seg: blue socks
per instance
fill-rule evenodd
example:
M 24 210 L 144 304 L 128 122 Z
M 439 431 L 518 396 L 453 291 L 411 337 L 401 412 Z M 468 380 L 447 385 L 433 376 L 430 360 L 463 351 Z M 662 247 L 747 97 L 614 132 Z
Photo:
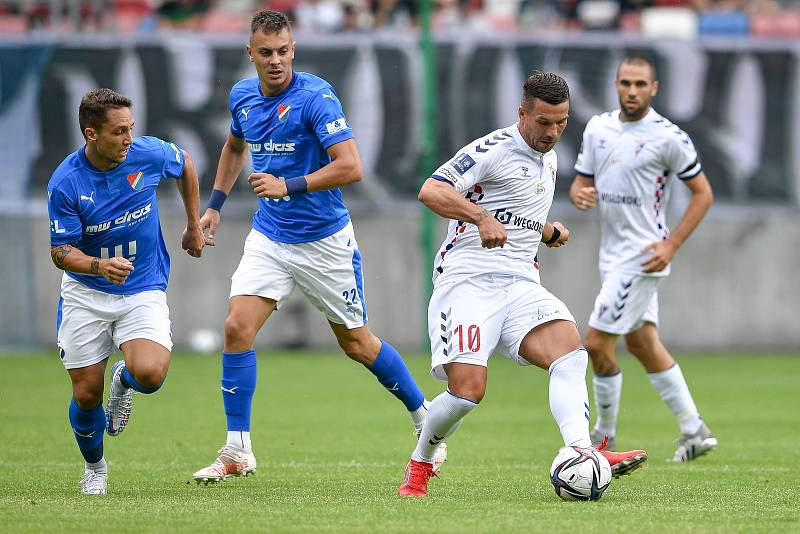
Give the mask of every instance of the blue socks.
M 416 411 L 424 403 L 424 396 L 414 380 L 399 353 L 387 341 L 382 341 L 381 349 L 375 361 L 369 369 L 383 386 L 403 403 L 409 411 Z
M 250 423 L 252 399 L 256 387 L 257 377 L 256 350 L 252 349 L 238 353 L 222 352 L 222 375 L 221 386 L 228 431 L 250 431 Z
M 120 383 L 127 388 L 131 388 L 138 392 L 146 394 L 150 394 L 155 392 L 159 390 L 163 384 L 163 382 L 155 387 L 149 388 L 145 387 L 138 383 L 134 377 L 129 371 L 127 367 L 124 367 L 120 377 Z
M 106 426 L 106 420 L 104 411 L 101 404 L 87 410 L 82 409 L 77 403 L 74 398 L 71 398 L 69 409 L 69 419 L 79 448 L 86 462 L 94 464 L 103 459 L 103 436 Z

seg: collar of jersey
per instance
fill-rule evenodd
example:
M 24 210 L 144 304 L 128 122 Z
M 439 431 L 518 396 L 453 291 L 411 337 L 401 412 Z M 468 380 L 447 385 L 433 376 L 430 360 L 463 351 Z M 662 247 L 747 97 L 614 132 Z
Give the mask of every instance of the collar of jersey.
M 298 78 L 297 73 L 293 68 L 292 73 L 292 79 L 289 85 L 283 90 L 279 93 L 275 95 L 268 96 L 264 95 L 260 83 L 259 79 L 257 84 L 259 95 L 265 100 L 270 100 L 282 97 L 296 84 Z
M 95 174 L 104 175 L 108 172 L 112 171 L 114 169 L 109 169 L 108 171 L 104 171 L 97 168 L 92 164 L 88 158 L 85 153 L 86 145 L 85 145 L 78 150 L 78 157 L 82 165 L 89 171 Z
M 512 135 L 516 143 L 524 150 L 528 151 L 534 155 L 537 155 L 542 157 L 547 154 L 538 151 L 529 145 L 522 137 L 519 131 L 519 122 L 516 122 L 512 128 Z

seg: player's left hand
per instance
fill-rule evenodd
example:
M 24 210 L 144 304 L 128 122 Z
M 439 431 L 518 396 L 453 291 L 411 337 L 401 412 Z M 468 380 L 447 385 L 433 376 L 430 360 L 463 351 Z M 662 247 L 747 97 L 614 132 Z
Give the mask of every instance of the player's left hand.
M 553 243 L 545 246 L 549 248 L 557 248 L 566 245 L 567 241 L 569 240 L 570 234 L 569 230 L 560 222 L 556 221 L 551 224 L 560 231 L 560 235 L 558 239 Z
M 263 198 L 280 199 L 288 196 L 288 193 L 285 182 L 268 173 L 252 173 L 248 178 L 248 183 L 250 184 L 257 196 Z
M 189 255 L 197 258 L 201 257 L 203 247 L 205 246 L 205 239 L 201 226 L 197 225 L 195 226 L 185 228 L 182 235 L 182 247 Z
M 642 263 L 643 271 L 647 273 L 659 272 L 665 269 L 672 259 L 677 250 L 677 246 L 669 240 L 658 241 L 652 242 L 642 249 L 642 254 L 652 250 L 652 254 L 646 261 Z

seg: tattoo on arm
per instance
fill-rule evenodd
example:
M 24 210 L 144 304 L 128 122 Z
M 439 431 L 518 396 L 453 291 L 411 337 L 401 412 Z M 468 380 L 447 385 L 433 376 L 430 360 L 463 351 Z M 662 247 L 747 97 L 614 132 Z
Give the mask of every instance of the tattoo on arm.
M 54 262 L 59 268 L 64 269 L 64 262 L 66 258 L 74 249 L 74 244 L 65 244 L 51 247 L 51 256 Z
M 93 257 L 91 263 L 90 270 L 92 274 L 99 274 L 99 271 L 100 259 L 96 257 Z

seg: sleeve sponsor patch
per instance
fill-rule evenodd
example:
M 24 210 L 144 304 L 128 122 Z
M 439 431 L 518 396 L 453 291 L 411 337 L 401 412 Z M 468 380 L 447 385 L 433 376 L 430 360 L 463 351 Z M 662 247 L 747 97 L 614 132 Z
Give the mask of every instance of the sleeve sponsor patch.
M 348 128 L 348 126 L 344 117 L 341 117 L 333 121 L 325 124 L 326 129 L 328 134 L 331 135 L 344 130 Z
M 477 163 L 475 161 L 469 154 L 462 154 L 454 159 L 452 163 L 452 166 L 461 176 Z
M 442 167 L 437 170 L 433 175 L 434 178 L 440 178 L 444 180 L 453 184 L 457 181 L 456 177 L 449 169 Z

